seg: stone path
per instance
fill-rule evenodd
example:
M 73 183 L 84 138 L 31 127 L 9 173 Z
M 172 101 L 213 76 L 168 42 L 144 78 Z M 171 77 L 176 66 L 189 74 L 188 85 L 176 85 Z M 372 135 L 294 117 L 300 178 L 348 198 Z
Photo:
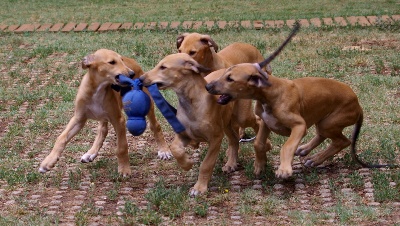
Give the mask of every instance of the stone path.
M 291 27 L 295 22 L 294 18 L 289 20 L 279 20 L 229 21 L 191 21 L 153 22 L 132 22 L 116 23 L 110 22 L 100 23 L 96 22 L 89 24 L 84 22 L 80 23 L 71 22 L 50 24 L 51 23 L 39 24 L 6 24 L 0 23 L 0 31 L 5 32 L 13 32 L 17 33 L 30 32 L 95 32 L 99 32 L 144 29 L 194 29 L 205 28 L 209 29 L 214 28 L 225 29 L 229 27 L 241 27 L 247 29 L 260 29 L 281 28 L 285 26 Z M 373 26 L 382 23 L 391 23 L 400 21 L 400 15 L 391 15 L 373 16 L 351 16 L 345 17 L 323 18 L 299 19 L 300 24 L 304 27 L 315 26 L 313 27 L 330 26 Z

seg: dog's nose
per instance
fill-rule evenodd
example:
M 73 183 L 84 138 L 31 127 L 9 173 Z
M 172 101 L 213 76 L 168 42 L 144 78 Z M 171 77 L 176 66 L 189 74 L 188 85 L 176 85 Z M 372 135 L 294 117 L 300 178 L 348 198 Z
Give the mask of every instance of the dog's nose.
M 140 76 L 139 79 L 142 83 L 145 79 L 145 74 L 144 74 Z
M 208 92 L 210 92 L 213 88 L 213 87 L 212 83 L 210 83 L 205 86 L 205 87 Z
M 134 78 L 135 74 L 136 73 L 132 70 L 128 72 L 128 77 L 132 79 Z

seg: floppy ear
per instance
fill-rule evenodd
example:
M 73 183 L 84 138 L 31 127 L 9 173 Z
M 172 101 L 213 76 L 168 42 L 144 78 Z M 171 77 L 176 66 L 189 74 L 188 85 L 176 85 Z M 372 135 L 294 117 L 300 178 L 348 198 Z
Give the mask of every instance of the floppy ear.
M 213 47 L 216 53 L 217 51 L 218 53 L 218 46 L 214 41 L 209 35 L 203 35 L 200 40 L 202 42 L 206 44 L 210 47 Z
M 271 86 L 271 84 L 268 80 L 268 78 L 260 74 L 256 74 L 254 75 L 250 75 L 248 79 L 248 84 L 252 86 L 257 86 L 255 87 L 263 88 L 269 86 Z
M 184 33 L 180 35 L 177 37 L 177 43 L 176 41 L 177 49 L 179 49 L 184 39 L 189 33 Z
M 95 56 L 93 54 L 89 54 L 91 55 L 86 55 L 88 56 L 84 57 L 81 63 L 83 69 L 85 69 L 89 68 L 92 63 L 94 62 Z
M 185 68 L 186 69 L 191 70 L 199 74 L 202 73 L 207 73 L 211 71 L 211 69 L 205 67 L 200 64 L 199 64 L 195 61 L 186 61 L 184 66 Z

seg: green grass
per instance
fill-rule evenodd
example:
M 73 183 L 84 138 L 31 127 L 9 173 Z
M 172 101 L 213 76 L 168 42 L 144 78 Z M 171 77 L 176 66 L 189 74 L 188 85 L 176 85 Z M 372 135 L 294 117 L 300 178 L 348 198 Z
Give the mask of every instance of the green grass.
M 230 175 L 223 173 L 221 169 L 226 160 L 224 142 L 209 186 L 220 188 L 194 199 L 188 198 L 188 191 L 197 178 L 198 164 L 188 174 L 180 171 L 174 161 L 159 162 L 156 169 L 150 168 L 148 163 L 155 158 L 155 146 L 151 145 L 142 150 L 135 150 L 134 142 L 130 143 L 130 157 L 133 174 L 131 178 L 121 179 L 117 172 L 117 162 L 114 154 L 115 138 L 108 136 L 109 145 L 94 162 L 69 169 L 69 164 L 79 162 L 79 157 L 89 149 L 94 139 L 96 123 L 90 121 L 85 129 L 73 139 L 52 172 L 42 175 L 37 172 L 38 163 L 51 149 L 55 140 L 73 114 L 73 103 L 80 80 L 84 72 L 80 67 L 80 59 L 100 48 L 109 48 L 129 57 L 135 58 L 145 71 L 150 69 L 167 54 L 176 52 L 175 42 L 177 35 L 183 32 L 179 30 L 157 31 L 132 30 L 123 32 L 93 33 L 28 33 L 22 34 L 0 33 L 0 120 L 1 126 L 10 125 L 7 131 L 0 130 L 0 185 L 6 187 L 7 194 L 18 188 L 23 188 L 26 193 L 18 199 L 19 207 L 1 207 L 0 225 L 48 225 L 58 224 L 59 218 L 46 215 L 42 210 L 29 207 L 23 199 L 33 192 L 58 189 L 66 181 L 70 192 L 78 189 L 84 176 L 90 175 L 91 188 L 100 187 L 103 182 L 113 182 L 107 191 L 90 190 L 88 197 L 102 193 L 111 205 L 119 201 L 121 188 L 128 186 L 138 189 L 129 195 L 136 197 L 135 193 L 144 189 L 140 182 L 153 180 L 158 183 L 141 198 L 149 202 L 145 209 L 127 195 L 121 219 L 109 217 L 109 223 L 158 225 L 168 219 L 173 223 L 180 224 L 184 215 L 193 214 L 200 223 L 207 223 L 210 207 L 216 207 L 227 219 L 219 219 L 220 224 L 229 224 L 229 214 L 234 204 L 245 221 L 261 215 L 274 223 L 279 223 L 276 215 L 285 215 L 292 222 L 298 225 L 321 225 L 329 217 L 325 213 L 336 212 L 335 222 L 344 225 L 366 222 L 378 223 L 380 218 L 390 218 L 390 203 L 399 201 L 399 190 L 400 178 L 398 170 L 377 170 L 371 172 L 375 199 L 383 204 L 378 207 L 370 207 L 361 202 L 362 197 L 356 192 L 364 190 L 365 180 L 345 149 L 332 160 L 332 168 L 341 167 L 347 168 L 352 171 L 343 176 L 336 172 L 329 172 L 329 185 L 336 203 L 332 208 L 318 210 L 318 201 L 312 205 L 317 207 L 309 213 L 299 211 L 299 197 L 289 189 L 294 180 L 287 182 L 283 195 L 273 195 L 273 186 L 277 183 L 286 183 L 274 178 L 274 163 L 281 147 L 288 138 L 271 134 L 273 149 L 269 154 L 265 173 L 256 179 L 253 174 L 254 151 L 251 143 L 241 145 L 240 162 L 242 180 L 251 181 L 238 192 L 231 191 Z M 366 162 L 400 164 L 400 134 L 400 53 L 400 25 L 395 23 L 373 27 L 315 28 L 303 28 L 290 44 L 272 64 L 274 76 L 291 79 L 309 76 L 326 77 L 344 82 L 354 89 L 364 110 L 364 122 L 357 147 L 360 157 Z M 64 9 L 55 16 L 56 2 L 44 1 L 29 4 L 13 1 L 2 1 L 0 5 L 0 23 L 51 22 L 80 21 L 89 22 L 108 22 L 180 20 L 237 20 L 305 18 L 335 16 L 399 14 L 396 1 L 341 1 L 336 5 L 319 0 L 318 7 L 311 7 L 316 1 L 264 2 L 208 2 L 208 8 L 199 6 L 205 2 L 186 1 L 172 8 L 173 0 L 160 7 L 155 7 L 156 2 L 111 3 L 99 1 L 93 3 L 81 2 L 57 1 L 57 8 Z M 235 41 L 247 42 L 257 46 L 264 55 L 272 52 L 290 32 L 288 28 L 267 30 L 221 29 L 206 31 L 222 48 Z M 318 200 L 317 190 L 324 172 L 310 168 L 297 175 L 311 191 L 309 196 Z M 89 198 L 75 215 L 74 224 L 87 226 L 93 218 L 103 213 L 93 205 L 93 199 Z M 356 202 L 355 206 L 346 206 L 340 192 L 345 179 L 353 190 Z M 264 192 L 252 190 L 251 180 L 262 179 Z M 163 91 L 166 98 L 176 107 L 177 102 L 176 95 L 171 91 Z M 172 137 L 172 129 L 157 111 L 165 133 Z M 99 6 L 101 13 L 82 13 Z M 313 128 L 302 142 L 308 142 L 313 136 Z M 351 135 L 352 127 L 345 130 L 346 137 Z M 201 147 L 202 158 L 208 149 Z M 20 113 L 22 103 L 28 108 Z M 1 196 L 0 201 L 5 203 L 7 196 Z M 351 45 L 364 48 L 350 50 Z M 328 144 L 324 143 L 316 152 Z M 190 175 L 195 175 L 194 179 L 188 179 Z M 233 200 L 241 200 L 232 205 Z
M 257 20 L 296 19 L 319 17 L 351 16 L 386 15 L 399 14 L 398 2 L 394 0 L 383 0 L 379 1 L 365 0 L 341 0 L 333 2 L 325 0 L 291 1 L 293 0 L 273 1 L 269 0 L 243 1 L 228 0 L 220 1 L 198 1 L 194 0 L 184 1 L 173 0 L 169 1 L 146 1 L 142 0 L 138 1 L 123 1 L 119 0 L 115 1 L 63 1 L 47 0 L 36 2 L 32 4 L 27 0 L 22 1 L 7 0 L 0 2 L 0 21 L 6 24 L 25 23 L 54 23 L 61 22 L 65 23 L 70 21 L 77 22 L 145 22 L 154 21 L 158 22 L 165 21 L 202 20 L 200 21 L 213 20 Z

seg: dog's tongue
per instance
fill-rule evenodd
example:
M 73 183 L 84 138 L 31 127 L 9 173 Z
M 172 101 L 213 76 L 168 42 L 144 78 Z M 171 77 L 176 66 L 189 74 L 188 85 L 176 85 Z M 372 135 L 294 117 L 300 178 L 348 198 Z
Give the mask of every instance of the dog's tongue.
M 232 96 L 224 94 L 220 96 L 217 102 L 218 103 L 222 105 L 228 104 L 231 100 L 232 98 Z

